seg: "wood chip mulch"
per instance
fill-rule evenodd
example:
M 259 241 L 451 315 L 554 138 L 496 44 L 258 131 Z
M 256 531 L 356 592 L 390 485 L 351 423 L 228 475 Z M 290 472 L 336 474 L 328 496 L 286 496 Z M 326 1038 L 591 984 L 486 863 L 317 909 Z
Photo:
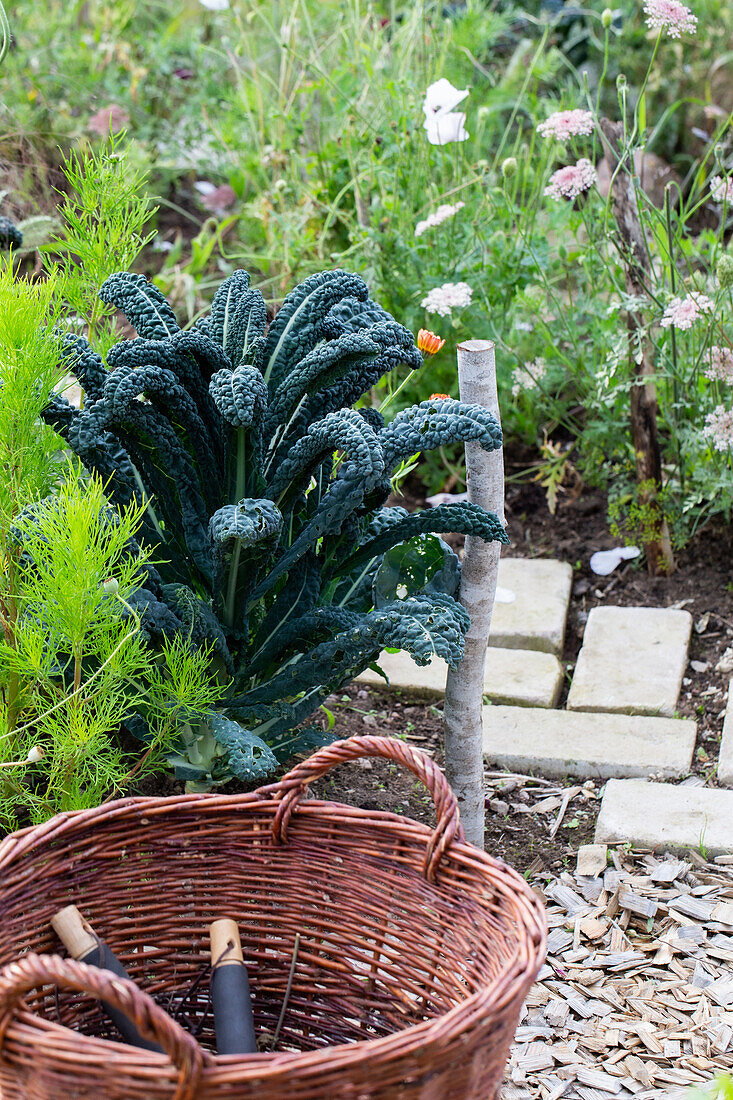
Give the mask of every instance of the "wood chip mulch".
M 579 849 L 575 871 L 531 879 L 547 905 L 549 944 L 547 961 L 525 1003 L 510 1060 L 501 1100 L 604 1100 L 608 1097 L 642 1100 L 682 1097 L 691 1086 L 707 1086 L 716 1075 L 733 1071 L 733 855 L 708 860 L 692 850 L 683 857 L 588 844 Z

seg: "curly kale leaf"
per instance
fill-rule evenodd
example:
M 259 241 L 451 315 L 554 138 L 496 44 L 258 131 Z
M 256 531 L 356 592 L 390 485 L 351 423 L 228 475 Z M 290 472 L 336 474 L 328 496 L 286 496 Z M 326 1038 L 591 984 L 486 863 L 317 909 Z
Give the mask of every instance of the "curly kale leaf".
M 386 315 L 386 320 L 360 330 L 358 334 L 378 344 L 378 354 L 344 376 L 341 380 L 319 392 L 310 400 L 309 405 L 319 416 L 331 410 L 351 405 L 370 390 L 385 374 L 403 364 L 414 370 L 420 368 L 424 362 L 422 354 L 415 345 L 413 335 L 404 327 Z
M 348 333 L 333 341 L 320 343 L 296 365 L 291 369 L 274 394 L 270 403 L 268 421 L 272 427 L 286 418 L 298 405 L 303 397 L 339 379 L 350 377 L 367 363 L 375 360 L 380 351 L 380 344 L 363 333 Z
M 267 406 L 267 387 L 260 373 L 255 367 L 248 365 L 241 365 L 233 371 L 225 369 L 217 372 L 210 378 L 209 389 L 215 405 L 222 417 L 231 425 L 238 428 L 247 428 L 263 416 Z
M 242 727 L 238 722 L 217 714 L 211 714 L 207 720 L 214 739 L 225 751 L 224 763 L 227 772 L 244 781 L 251 781 L 267 778 L 277 766 L 278 761 L 265 741 L 254 733 Z
M 402 461 L 417 453 L 437 449 L 450 443 L 476 441 L 487 451 L 498 449 L 502 444 L 502 434 L 500 425 L 490 412 L 481 406 L 465 404 L 449 398 L 424 401 L 399 413 L 390 424 L 385 427 L 380 436 L 383 448 L 386 467 L 391 471 Z
M 467 612 L 457 601 L 447 595 L 433 594 L 429 597 L 410 597 L 362 615 L 353 615 L 341 609 L 322 609 L 316 614 L 323 617 L 325 627 L 338 632 L 288 664 L 269 680 L 230 701 L 232 707 L 250 707 L 255 704 L 264 705 L 294 696 L 311 688 L 313 684 L 320 684 L 332 691 L 361 673 L 385 647 L 398 647 L 410 653 L 417 664 L 426 665 L 435 656 L 443 658 L 452 667 L 456 667 L 463 655 L 465 634 L 470 624 Z
M 4 250 L 11 249 L 17 249 L 21 247 L 23 242 L 23 233 L 10 219 L 4 216 L 0 216 L 0 249 Z
M 243 362 L 256 364 L 263 348 L 267 317 L 267 309 L 260 291 L 250 289 L 248 272 L 238 269 L 222 283 L 214 298 L 206 333 L 222 347 L 235 368 Z
M 227 643 L 226 636 L 216 616 L 210 607 L 187 586 L 174 583 L 170 583 L 162 586 L 161 592 L 164 600 L 170 606 L 181 621 L 183 629 L 187 631 L 190 642 L 197 647 L 209 647 L 221 657 L 227 672 L 232 675 L 234 671 L 234 663 Z
M 94 400 L 102 396 L 108 373 L 100 356 L 92 350 L 87 340 L 82 337 L 66 332 L 62 338 L 61 347 L 63 358 L 63 367 L 75 376 L 87 397 Z
M 127 318 L 142 339 L 163 340 L 171 337 L 180 331 L 173 310 L 158 288 L 142 275 L 128 272 L 121 272 L 110 276 L 103 284 L 99 292 L 99 297 L 103 302 L 120 310 Z
M 357 332 L 383 322 L 393 322 L 394 318 L 382 306 L 375 302 L 371 298 L 363 299 L 352 297 L 347 297 L 333 306 L 324 318 L 320 328 L 320 335 L 326 339 L 333 339 L 347 332 Z
M 266 550 L 278 538 L 284 517 L 270 499 L 244 499 L 236 505 L 226 505 L 213 515 L 210 522 L 210 533 L 214 548 L 214 591 L 223 604 L 224 623 L 230 630 L 243 620 L 242 614 L 244 594 L 252 586 L 256 570 L 243 568 L 254 547 L 258 549 L 261 561 L 266 561 Z
M 263 372 L 266 381 L 273 387 L 277 387 L 295 363 L 304 358 L 315 346 L 319 339 L 319 329 L 324 317 L 336 303 L 349 296 L 364 301 L 368 296 L 368 288 L 359 276 L 338 269 L 311 275 L 287 296 L 269 328 L 262 358 Z
M 496 515 L 475 504 L 467 502 L 441 504 L 435 508 L 406 514 L 403 509 L 399 509 L 400 515 L 395 522 L 384 522 L 380 532 L 357 548 L 339 567 L 339 572 L 350 572 L 360 565 L 381 555 L 390 548 L 419 534 L 451 532 L 475 536 L 487 541 L 495 541 L 505 544 L 510 543 L 505 529 Z

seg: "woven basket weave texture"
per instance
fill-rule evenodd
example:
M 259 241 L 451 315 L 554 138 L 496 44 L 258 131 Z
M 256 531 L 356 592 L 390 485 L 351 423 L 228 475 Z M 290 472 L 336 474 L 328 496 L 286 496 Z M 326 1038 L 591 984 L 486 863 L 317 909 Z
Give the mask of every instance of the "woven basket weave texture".
M 497 1095 L 522 1003 L 545 954 L 545 923 L 540 903 L 519 874 L 464 842 L 453 793 L 430 757 L 396 739 L 363 736 L 323 748 L 279 782 L 251 794 L 124 799 L 98 808 L 65 815 L 7 838 L 0 846 L 0 1091 L 1 1100 L 325 1100 L 490 1100 Z M 215 1057 L 208 996 L 208 923 L 224 915 L 238 921 L 254 997 L 255 1027 L 265 1046 L 277 1027 L 292 969 L 293 979 L 276 1049 L 245 1058 Z M 308 783 L 334 765 L 368 755 L 384 756 L 411 769 L 429 789 L 438 811 L 435 831 L 404 817 L 304 798 Z M 132 983 L 61 957 L 49 920 L 57 910 L 73 901 L 127 967 Z M 159 1042 L 167 1054 L 142 1051 L 116 1042 L 98 1001 L 100 997 L 127 1012 L 143 1035 Z

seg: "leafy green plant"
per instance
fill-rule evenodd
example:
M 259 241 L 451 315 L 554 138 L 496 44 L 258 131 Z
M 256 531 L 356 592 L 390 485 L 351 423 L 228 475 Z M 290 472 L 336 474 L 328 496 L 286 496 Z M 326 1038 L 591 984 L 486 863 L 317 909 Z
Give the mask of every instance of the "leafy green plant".
M 73 409 L 58 395 L 42 414 L 87 467 L 101 477 L 118 507 L 140 506 L 143 540 L 157 548 L 159 573 L 128 597 L 155 645 L 178 633 L 209 647 L 223 683 L 215 714 L 183 731 L 175 761 L 180 777 L 209 784 L 236 775 L 266 774 L 276 759 L 325 736 L 322 730 L 292 733 L 333 692 L 375 661 L 382 647 L 403 647 L 422 665 L 438 654 L 454 667 L 462 655 L 468 616 L 454 597 L 460 575 L 455 554 L 432 538 L 423 538 L 401 557 L 387 552 L 417 536 L 450 529 L 489 540 L 508 541 L 498 518 L 471 504 L 449 504 L 409 515 L 402 508 L 385 508 L 392 472 L 409 456 L 458 441 L 475 440 L 488 451 L 501 445 L 501 428 L 486 410 L 450 399 L 432 399 L 399 413 L 388 426 L 376 409 L 351 407 L 387 372 L 404 363 L 416 369 L 423 361 L 410 333 L 373 301 L 361 277 L 338 270 L 313 275 L 290 293 L 269 327 L 264 299 L 239 270 L 219 286 L 209 317 L 183 332 L 161 292 L 139 275 L 116 274 L 101 287 L 102 301 L 123 311 L 139 336 L 114 345 L 104 362 L 83 339 L 67 339 L 68 363 L 85 392 L 84 410 Z
M 55 279 L 35 284 L 14 278 L 9 265 L 0 265 L 0 821 L 11 828 L 29 814 L 36 821 L 61 810 L 93 805 L 111 791 L 120 790 L 135 775 L 161 763 L 161 755 L 180 726 L 209 707 L 220 690 L 212 681 L 207 650 L 191 646 L 184 635 L 165 641 L 152 665 L 138 615 L 127 599 L 139 588 L 141 576 L 155 575 L 146 552 L 135 541 L 141 508 L 133 502 L 120 512 L 108 506 L 100 481 L 70 468 L 55 434 L 39 418 L 64 376 L 63 337 L 55 330 L 59 307 Z M 137 753 L 123 751 L 116 737 L 119 726 L 137 712 L 147 723 L 148 748 Z

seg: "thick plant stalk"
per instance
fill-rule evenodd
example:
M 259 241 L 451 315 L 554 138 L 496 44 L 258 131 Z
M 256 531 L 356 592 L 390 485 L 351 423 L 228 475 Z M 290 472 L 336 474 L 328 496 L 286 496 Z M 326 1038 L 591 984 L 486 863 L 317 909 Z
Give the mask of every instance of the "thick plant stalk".
M 627 322 L 632 383 L 630 394 L 630 420 L 635 458 L 639 503 L 648 509 L 653 519 L 653 530 L 643 543 L 650 575 L 669 574 L 676 569 L 668 525 L 659 498 L 662 487 L 662 465 L 657 426 L 658 403 L 654 377 L 655 370 L 651 345 L 641 313 L 631 308 L 627 308 Z M 603 118 L 601 124 L 607 156 L 613 175 L 612 198 L 614 216 L 617 224 L 619 250 L 624 263 L 626 289 L 631 299 L 645 299 L 651 279 L 651 268 L 648 250 L 639 217 L 636 195 L 631 175 L 619 163 L 623 126 Z
M 482 708 L 485 661 L 497 580 L 500 544 L 466 536 L 459 597 L 470 616 L 471 624 L 466 639 L 464 656 L 457 669 L 448 671 L 444 708 L 446 772 L 457 799 L 467 839 L 483 850 L 484 839 L 483 727 Z M 484 406 L 499 420 L 494 343 L 473 339 L 458 346 L 458 368 L 460 400 Z M 495 513 L 504 524 L 504 482 L 503 449 L 486 453 L 477 442 L 465 444 L 468 497 L 470 501 Z

